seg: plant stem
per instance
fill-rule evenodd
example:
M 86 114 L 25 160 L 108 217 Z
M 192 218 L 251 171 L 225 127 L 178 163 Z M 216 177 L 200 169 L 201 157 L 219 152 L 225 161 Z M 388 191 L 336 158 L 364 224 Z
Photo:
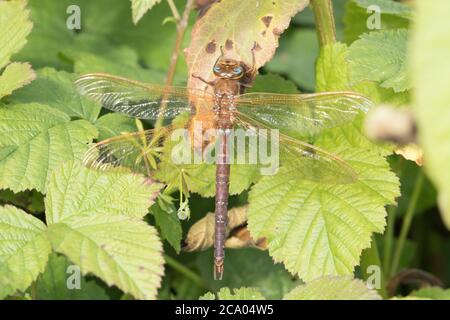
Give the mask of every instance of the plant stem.
M 173 17 L 174 17 L 177 22 L 177 24 L 180 20 L 180 15 L 175 4 L 174 4 L 173 0 L 167 0 L 167 2 L 172 12 Z
M 387 298 L 387 294 L 386 290 L 384 273 L 381 267 L 381 263 L 378 250 L 377 244 L 373 236 L 371 244 L 371 247 L 364 250 L 361 256 L 361 261 L 360 266 L 362 278 L 365 280 L 378 275 L 373 272 L 375 271 L 369 267 L 374 266 L 379 267 L 380 287 L 376 289 L 383 298 Z
M 182 274 L 187 278 L 188 278 L 201 287 L 204 288 L 205 286 L 201 278 L 195 273 L 186 267 L 181 264 L 177 261 L 171 257 L 165 254 L 164 258 L 167 264 L 168 265 L 175 270 Z
M 394 235 L 394 231 L 397 209 L 393 206 L 389 206 L 387 210 L 387 224 L 386 231 L 384 236 L 383 255 L 383 270 L 388 276 L 391 264 L 392 250 Z
M 36 300 L 37 296 L 37 292 L 36 283 L 37 282 L 33 281 L 30 287 L 30 296 L 32 300 Z
M 170 64 L 169 66 L 165 85 L 168 86 L 172 85 L 174 79 L 179 53 L 184 37 L 185 33 L 188 23 L 189 16 L 193 6 L 194 0 L 187 0 L 185 8 L 180 20 L 178 15 L 177 31 L 177 35 L 174 50 L 173 48 Z M 164 119 L 163 115 L 166 104 L 163 102 L 160 107 L 160 114 L 155 124 L 155 128 L 160 128 L 162 125 Z M 168 0 L 169 6 L 174 4 L 172 0 Z M 178 11 L 175 12 L 178 14 Z M 175 19 L 176 17 L 174 12 Z
M 332 0 L 311 0 L 311 4 L 314 14 L 315 18 L 316 30 L 320 46 L 322 47 L 336 42 L 336 33 L 335 22 L 333 13 L 333 9 Z
M 420 193 L 422 189 L 424 178 L 422 169 L 417 176 L 412 196 L 407 210 L 404 217 L 399 237 L 397 243 L 392 265 L 390 271 L 390 275 L 394 275 L 397 271 L 400 259 L 405 242 L 409 231 L 416 207 Z

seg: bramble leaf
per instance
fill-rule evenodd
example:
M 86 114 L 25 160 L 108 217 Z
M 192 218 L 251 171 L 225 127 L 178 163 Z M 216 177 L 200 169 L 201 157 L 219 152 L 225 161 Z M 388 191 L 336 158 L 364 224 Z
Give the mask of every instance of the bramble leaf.
M 11 94 L 15 90 L 24 86 L 28 84 L 35 79 L 36 76 L 30 65 L 27 63 L 19 63 L 15 62 L 8 65 L 0 76 L 0 99 Z
M 350 46 L 348 55 L 350 79 L 352 83 L 356 83 L 365 80 L 380 82 L 382 87 L 387 88 L 393 88 L 395 92 L 403 92 L 410 88 L 407 70 L 406 61 L 408 37 L 408 31 L 404 29 L 394 31 L 390 30 L 385 31 L 373 32 L 363 35 Z
M 427 298 L 435 300 L 450 300 L 450 289 L 445 289 L 438 287 L 430 287 L 428 288 L 424 288 L 411 292 L 408 297 Z
M 11 56 L 19 51 L 26 43 L 26 38 L 30 32 L 33 26 L 29 18 L 29 11 L 25 9 L 26 1 L 20 0 L 16 1 L 7 1 L 9 2 L 2 1 L 0 4 L 0 11 L 2 14 L 0 21 L 0 42 L 2 45 L 0 49 L 0 70 L 10 62 Z
M 89 121 L 96 121 L 100 111 L 100 106 L 78 94 L 73 83 L 76 78 L 76 75 L 63 71 L 58 71 L 52 68 L 45 68 L 37 71 L 37 79 L 27 86 L 17 91 L 13 96 L 9 98 L 9 102 L 20 103 L 30 103 L 34 102 L 47 105 L 65 113 L 71 117 L 85 119 Z
M 44 269 L 49 255 L 51 251 L 51 247 L 47 237 L 45 224 L 31 215 L 13 206 L 2 206 L 0 209 L 0 299 L 12 294 L 18 290 L 25 291 Z
M 131 0 L 132 9 L 133 23 L 137 24 L 144 14 L 149 10 L 156 4 L 162 1 L 160 0 Z
M 106 174 L 84 168 L 77 162 L 68 162 L 53 172 L 47 189 L 46 206 L 49 238 L 55 251 L 65 254 L 72 261 L 79 266 L 84 274 L 91 272 L 105 281 L 108 285 L 114 285 L 140 299 L 154 299 L 161 281 L 163 270 L 162 246 L 155 229 L 140 219 L 145 215 L 159 185 L 145 184 L 145 179 L 137 175 L 114 172 Z
M 7 105 L 0 108 L 0 188 L 9 188 L 15 192 L 33 188 L 41 192 L 44 191 L 46 181 L 53 169 L 65 160 L 81 159 L 88 147 L 87 145 L 97 134 L 95 127 L 85 120 L 70 121 L 69 115 L 44 105 L 35 103 L 26 104 Z
M 200 297 L 199 300 L 265 300 L 264 296 L 255 288 L 245 288 L 233 289 L 232 292 L 229 288 L 225 287 L 220 289 L 216 294 L 209 292 Z
M 304 285 L 301 285 L 294 289 L 292 291 L 285 295 L 284 299 L 287 300 L 381 300 L 381 298 L 376 291 L 369 289 L 363 281 L 357 279 L 353 279 L 349 277 L 327 277 L 314 280 Z

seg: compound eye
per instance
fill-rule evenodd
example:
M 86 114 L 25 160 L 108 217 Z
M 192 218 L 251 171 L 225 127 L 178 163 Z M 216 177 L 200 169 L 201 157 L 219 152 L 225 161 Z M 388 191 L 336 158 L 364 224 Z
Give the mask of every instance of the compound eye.
M 236 74 L 240 74 L 242 72 L 242 68 L 241 67 L 238 67 L 234 68 L 233 72 Z
M 216 72 L 220 72 L 221 70 L 220 66 L 216 66 L 212 69 Z

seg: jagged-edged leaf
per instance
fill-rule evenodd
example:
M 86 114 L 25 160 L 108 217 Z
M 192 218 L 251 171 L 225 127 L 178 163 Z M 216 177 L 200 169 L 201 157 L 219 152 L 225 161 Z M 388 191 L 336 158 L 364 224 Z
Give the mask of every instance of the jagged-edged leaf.
M 205 294 L 198 299 L 203 300 L 265 300 L 264 296 L 255 288 L 245 288 L 245 287 L 237 289 L 233 289 L 232 292 L 229 288 L 225 287 L 220 289 L 216 294 L 209 292 Z
M 16 1 L 7 1 L 9 2 L 2 1 L 0 4 L 0 11 L 2 14 L 0 21 L 0 42 L 2 45 L 0 49 L 0 69 L 10 62 L 10 58 L 13 54 L 18 52 L 26 43 L 26 38 L 30 32 L 33 26 L 29 18 L 29 11 L 25 9 L 26 1 L 22 0 Z
M 85 119 L 91 121 L 95 121 L 100 111 L 100 106 L 81 96 L 77 92 L 73 83 L 77 76 L 64 71 L 58 71 L 52 68 L 45 68 L 37 71 L 37 79 L 31 84 L 22 89 L 17 91 L 9 100 L 16 103 L 28 103 L 35 102 L 48 105 L 63 112 L 72 117 Z
M 49 238 L 55 251 L 65 254 L 71 261 L 80 266 L 83 273 L 92 273 L 104 280 L 108 285 L 114 285 L 140 299 L 154 299 L 161 281 L 164 261 L 161 252 L 162 246 L 155 229 L 139 218 L 145 215 L 155 191 L 156 186 L 146 186 L 142 177 L 125 173 L 101 173 L 84 168 L 77 162 L 68 162 L 53 172 L 47 191 L 46 206 Z
M 352 1 L 347 1 L 344 19 L 345 28 L 344 29 L 344 38 L 346 43 L 350 44 L 359 38 L 358 37 L 365 33 L 382 30 L 392 30 L 400 28 L 408 28 L 412 15 L 412 10 L 409 5 L 391 0 L 350 0 Z
M 367 147 L 358 138 L 360 134 L 355 126 L 349 125 L 344 128 L 336 128 L 317 140 L 317 144 L 323 148 L 335 153 L 348 162 L 358 174 L 357 182 L 348 184 L 334 185 L 295 180 L 295 174 L 288 167 L 281 168 L 277 175 L 264 177 L 252 189 L 249 194 L 248 226 L 254 238 L 266 236 L 270 254 L 276 262 L 283 262 L 288 270 L 299 275 L 303 280 L 308 281 L 326 275 L 342 275 L 351 274 L 358 263 L 362 250 L 370 246 L 372 232 L 380 233 L 384 230 L 386 213 L 384 208 L 385 204 L 394 204 L 399 192 L 399 181 L 390 170 L 387 162 L 377 151 Z M 332 137 L 340 139 L 339 148 L 335 147 L 337 143 Z
M 316 279 L 304 285 L 301 285 L 294 289 L 292 291 L 285 295 L 284 299 L 287 300 L 381 300 L 381 298 L 376 291 L 368 288 L 363 281 L 349 277 L 326 277 L 324 278 Z
M 406 62 L 408 39 L 408 32 L 405 28 L 398 30 L 390 30 L 374 32 L 362 35 L 359 40 L 356 41 L 350 46 L 348 55 L 350 80 L 355 83 L 365 80 L 380 82 L 381 87 L 388 88 L 392 88 L 396 92 L 402 92 L 408 90 L 410 87 Z
M 445 289 L 437 287 L 430 287 L 428 288 L 424 288 L 417 290 L 414 291 L 409 294 L 409 297 L 426 298 L 432 299 L 435 300 L 450 300 L 450 289 Z
M 147 210 L 153 202 L 162 186 L 161 184 L 152 182 L 139 175 L 116 172 L 106 173 L 94 170 L 90 170 L 82 167 L 78 162 L 69 162 L 56 170 L 51 176 L 48 182 L 47 195 L 45 200 L 46 208 L 46 220 L 48 224 L 56 223 L 73 215 L 88 214 L 99 214 L 120 215 L 141 218 L 147 214 Z
M 19 63 L 15 62 L 8 65 L 0 76 L 0 99 L 5 96 L 9 95 L 15 90 L 24 86 L 28 84 L 35 79 L 35 74 L 31 67 L 28 63 Z
M 395 106 L 404 104 L 408 102 L 409 97 L 407 92 L 401 93 L 396 93 L 390 88 L 383 88 L 378 84 L 372 81 L 364 81 L 355 84 L 350 82 L 348 67 L 348 47 L 344 44 L 338 42 L 332 45 L 327 45 L 322 48 L 316 64 L 317 84 L 316 91 L 338 91 L 347 90 L 359 92 L 369 98 L 376 103 L 387 103 Z
M 63 256 L 55 254 L 51 254 L 48 261 L 45 271 L 39 277 L 36 282 L 36 299 L 41 300 L 105 300 L 109 298 L 104 289 L 97 284 L 92 280 L 87 280 L 80 275 L 76 274 L 78 266 L 71 264 L 69 260 Z M 78 276 L 81 276 L 78 281 L 77 278 Z
M 2 206 L 0 209 L 0 298 L 3 298 L 17 291 L 25 291 L 44 269 L 49 255 L 51 251 L 51 247 L 47 237 L 45 224 L 36 218 L 17 208 L 12 206 Z
M 156 4 L 160 2 L 162 0 L 131 0 L 132 11 L 133 19 L 134 24 L 137 24 L 144 14 L 149 10 Z
M 97 120 L 95 124 L 99 132 L 99 136 L 98 140 L 102 140 L 113 137 L 125 132 L 131 132 L 138 131 L 134 119 L 119 113 L 109 113 L 103 116 L 102 116 Z
M 141 62 L 150 67 L 165 71 L 168 67 L 168 58 L 171 54 L 176 36 L 176 29 L 172 24 L 161 25 L 165 17 L 172 15 L 168 5 L 157 5 L 141 19 L 138 25 L 133 24 L 131 17 L 131 7 L 129 1 L 116 1 L 111 6 L 111 0 L 79 0 L 75 2 L 71 0 L 28 0 L 34 24 L 34 28 L 25 47 L 20 53 L 19 58 L 31 62 L 35 68 L 49 66 L 68 71 L 72 70 L 72 61 L 66 57 L 67 52 L 71 53 L 88 52 L 108 59 L 110 52 L 119 44 L 127 45 L 138 52 Z M 67 27 L 67 21 L 73 22 L 79 18 L 81 30 L 72 30 Z M 183 64 L 184 57 L 180 54 L 180 63 L 177 72 L 186 74 L 186 68 Z M 126 61 L 116 61 L 116 64 L 128 65 Z M 189 31 L 183 45 L 187 46 Z M 149 32 L 149 30 L 157 30 L 157 32 Z M 65 14 L 69 8 L 69 13 Z
M 251 248 L 237 250 L 233 249 L 226 249 L 225 270 L 223 279 L 219 282 L 213 279 L 213 251 L 209 250 L 199 253 L 196 260 L 196 265 L 200 272 L 202 278 L 207 287 L 214 291 L 218 291 L 221 287 L 225 286 L 231 289 L 243 286 L 258 288 L 261 293 L 268 299 L 280 299 L 288 292 L 300 283 L 284 268 L 282 264 L 275 264 L 273 260 L 267 253 L 269 252 Z
M 42 104 L 32 103 L 3 106 L 0 110 L 0 187 L 9 188 L 15 192 L 33 188 L 41 192 L 45 190 L 45 183 L 52 170 L 65 160 L 81 159 L 87 149 L 87 145 L 97 134 L 95 127 L 85 120 L 70 121 L 70 117 L 64 113 Z
M 411 46 L 411 66 L 413 78 L 414 92 L 414 111 L 418 126 L 419 140 L 424 151 L 424 157 L 425 169 L 438 191 L 438 203 L 446 226 L 450 229 L 450 150 L 449 146 L 450 136 L 450 128 L 449 124 L 450 112 L 448 105 L 450 98 L 450 91 L 446 85 L 450 80 L 450 62 L 448 58 L 450 53 L 450 43 L 446 40 L 450 35 L 447 18 L 450 13 L 450 2 L 440 0 L 437 5 L 430 6 L 427 2 L 417 2 L 418 10 L 417 22 Z
M 235 0 L 214 3 L 201 19 L 197 20 L 192 32 L 192 39 L 186 52 L 188 65 L 191 73 L 210 80 L 214 77 L 211 71 L 215 62 L 220 55 L 220 49 L 222 45 L 227 56 L 237 58 L 249 65 L 253 64 L 251 49 L 256 44 L 256 67 L 259 68 L 271 59 L 278 45 L 278 38 L 288 26 L 291 19 L 296 13 L 304 8 L 309 2 L 308 0 L 264 1 L 249 0 L 245 1 Z M 204 89 L 204 84 L 200 80 L 190 78 L 190 87 Z

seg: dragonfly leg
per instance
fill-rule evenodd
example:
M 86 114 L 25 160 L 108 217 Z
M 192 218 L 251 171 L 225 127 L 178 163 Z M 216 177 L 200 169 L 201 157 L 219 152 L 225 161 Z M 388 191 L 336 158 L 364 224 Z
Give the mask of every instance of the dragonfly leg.
M 214 84 L 214 81 L 208 81 L 203 78 L 200 76 L 193 74 L 192 73 L 192 77 L 197 79 L 205 83 L 210 86 L 214 86 L 215 82 Z

